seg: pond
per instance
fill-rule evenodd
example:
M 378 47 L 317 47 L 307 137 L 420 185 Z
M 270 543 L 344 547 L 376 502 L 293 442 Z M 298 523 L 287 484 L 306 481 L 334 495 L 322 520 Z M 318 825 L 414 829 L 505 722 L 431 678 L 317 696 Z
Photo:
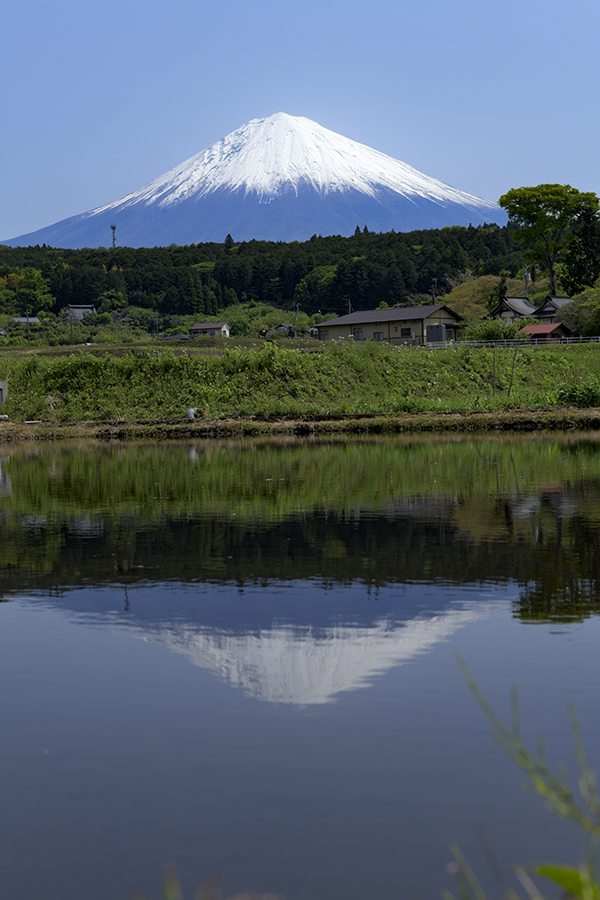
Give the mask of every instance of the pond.
M 491 705 L 508 721 L 510 685 L 518 681 L 526 743 L 545 731 L 551 759 L 572 763 L 573 753 L 565 702 L 575 701 L 591 765 L 599 765 L 600 437 L 591 434 L 565 436 L 242 440 L 142 445 L 96 444 L 6 447 L 0 461 L 0 722 L 0 767 L 3 774 L 0 874 L 4 896 L 53 900 L 126 900 L 136 891 L 158 898 L 163 864 L 176 863 L 186 900 L 207 873 L 219 873 L 226 895 L 249 891 L 282 895 L 291 900 L 350 900 L 368 897 L 438 897 L 441 887 L 455 888 L 446 870 L 453 841 L 466 853 L 486 887 L 495 887 L 478 835 L 481 825 L 503 867 L 540 861 L 579 862 L 582 840 L 574 827 L 546 813 L 540 799 L 519 789 L 524 777 L 488 735 L 488 723 L 466 686 L 453 654 L 460 651 Z

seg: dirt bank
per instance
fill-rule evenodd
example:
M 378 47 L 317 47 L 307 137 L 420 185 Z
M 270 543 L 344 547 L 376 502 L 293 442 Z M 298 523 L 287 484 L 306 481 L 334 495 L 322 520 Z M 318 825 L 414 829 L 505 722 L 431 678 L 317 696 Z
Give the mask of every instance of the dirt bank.
M 266 420 L 243 418 L 215 419 L 199 418 L 192 421 L 180 419 L 133 421 L 87 421 L 64 423 L 0 422 L 0 442 L 64 440 L 74 438 L 91 438 L 108 440 L 151 439 L 196 439 L 247 435 L 292 434 L 298 435 L 340 433 L 371 433 L 452 432 L 465 433 L 499 431 L 570 430 L 600 430 L 600 409 L 554 408 L 550 410 L 536 410 L 522 409 L 506 411 L 437 414 L 432 413 L 334 417 L 275 418 Z

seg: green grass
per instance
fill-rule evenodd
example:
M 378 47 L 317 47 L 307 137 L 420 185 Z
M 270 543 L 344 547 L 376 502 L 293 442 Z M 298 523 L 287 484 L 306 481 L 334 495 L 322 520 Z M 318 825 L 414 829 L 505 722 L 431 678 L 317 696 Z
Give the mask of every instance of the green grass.
M 517 349 L 456 348 L 444 350 L 405 349 L 375 344 L 331 343 L 315 352 L 266 342 L 259 348 L 225 347 L 216 355 L 172 349 L 140 349 L 139 355 L 83 350 L 67 354 L 5 353 L 0 357 L 0 377 L 9 380 L 9 397 L 2 410 L 14 421 L 33 420 L 56 422 L 123 420 L 140 421 L 182 417 L 188 407 L 196 407 L 202 416 L 217 419 L 235 417 L 265 419 L 281 417 L 300 417 L 492 411 L 522 408 L 546 409 L 558 406 L 600 407 L 600 346 Z

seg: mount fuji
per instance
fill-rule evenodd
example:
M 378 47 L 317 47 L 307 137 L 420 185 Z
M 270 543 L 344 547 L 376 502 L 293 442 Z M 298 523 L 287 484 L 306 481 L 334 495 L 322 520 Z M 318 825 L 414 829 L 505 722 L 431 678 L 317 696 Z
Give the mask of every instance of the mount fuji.
M 255 239 L 281 241 L 306 240 L 316 233 L 349 235 L 365 224 L 370 231 L 405 231 L 489 222 L 506 223 L 506 215 L 495 203 L 470 195 L 429 177 L 406 164 L 331 131 L 306 118 L 279 113 L 267 118 L 253 120 L 206 149 L 122 199 L 2 243 L 14 246 L 42 244 L 72 248 L 107 246 L 112 242 L 111 226 L 116 224 L 118 244 L 133 247 L 223 241 L 228 232 L 238 241 Z

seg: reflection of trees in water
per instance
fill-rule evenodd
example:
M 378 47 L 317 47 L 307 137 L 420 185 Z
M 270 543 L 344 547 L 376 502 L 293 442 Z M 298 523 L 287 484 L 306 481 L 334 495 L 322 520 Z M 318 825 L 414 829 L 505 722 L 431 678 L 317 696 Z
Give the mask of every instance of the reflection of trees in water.
M 83 584 L 118 582 L 128 585 L 147 579 L 159 581 L 256 583 L 319 577 L 323 583 L 361 582 L 368 586 L 425 581 L 465 584 L 515 581 L 524 586 L 514 614 L 527 621 L 578 619 L 600 611 L 595 599 L 600 581 L 599 533 L 594 523 L 578 514 L 576 495 L 550 496 L 543 490 L 540 495 L 480 502 L 482 520 L 493 523 L 492 537 L 474 537 L 456 524 L 457 504 L 453 501 L 409 501 L 390 504 L 383 514 L 307 514 L 278 523 L 243 522 L 208 516 L 150 519 L 141 515 L 52 517 L 44 522 L 27 517 L 5 517 L 0 523 L 0 554 L 4 591 L 20 590 L 25 586 L 60 590 Z M 504 528 L 500 538 L 497 528 L 499 520 Z
M 530 621 L 576 618 L 595 612 L 600 510 L 600 463 L 596 441 L 481 441 L 447 443 L 375 439 L 363 442 L 265 442 L 254 445 L 210 442 L 193 447 L 104 447 L 90 451 L 55 447 L 32 456 L 15 451 L 2 465 L 10 490 L 0 508 L 0 575 L 5 592 L 29 586 L 58 590 L 81 584 L 154 580 L 254 582 L 313 578 L 342 583 L 356 581 L 372 586 L 417 581 L 445 581 L 458 584 L 514 581 L 523 586 L 515 614 Z
M 596 523 L 577 516 L 560 525 L 560 535 L 564 526 L 564 540 L 553 545 L 549 544 L 542 555 L 534 555 L 531 576 L 521 593 L 516 613 L 521 619 L 529 621 L 576 621 L 600 612 L 600 531 Z
M 518 521 L 528 523 L 533 550 L 530 573 L 522 590 L 515 614 L 524 621 L 575 621 L 600 611 L 600 604 L 598 600 L 599 571 L 597 512 L 598 483 L 582 484 L 566 487 L 559 483 L 540 484 L 539 491 L 518 497 L 512 505 L 509 515 L 512 527 Z M 594 518 L 588 518 L 585 512 L 591 512 Z

